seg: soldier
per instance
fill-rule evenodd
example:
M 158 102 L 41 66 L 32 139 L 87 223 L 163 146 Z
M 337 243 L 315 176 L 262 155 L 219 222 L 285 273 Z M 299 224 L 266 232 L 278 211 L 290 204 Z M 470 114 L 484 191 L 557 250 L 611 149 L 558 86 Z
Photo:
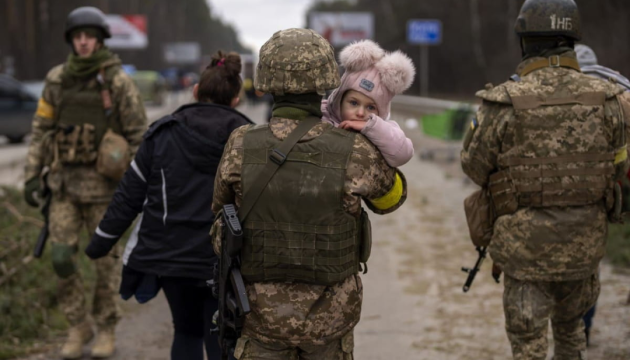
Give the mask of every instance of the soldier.
M 580 39 L 581 27 L 578 9 L 573 0 L 526 0 L 514 27 L 520 37 L 523 59 L 511 81 L 496 87 L 488 86 L 477 94 L 483 101 L 464 143 L 461 159 L 464 172 L 477 184 L 489 190 L 496 215 L 489 251 L 494 261 L 505 272 L 504 308 L 507 334 L 511 344 L 514 359 L 546 359 L 548 323 L 551 319 L 555 348 L 555 360 L 586 359 L 586 345 L 582 317 L 595 302 L 601 289 L 596 268 L 604 255 L 608 222 L 619 217 L 618 187 L 615 180 L 625 174 L 627 159 L 624 116 L 630 109 L 622 88 L 615 84 L 582 74 L 573 50 L 575 41 Z
M 246 126 L 235 129 L 228 141 L 217 174 L 212 210 L 217 214 L 225 204 L 235 203 L 239 210 L 239 217 L 245 230 L 241 269 L 246 285 L 251 311 L 246 318 L 242 335 L 236 344 L 234 355 L 237 359 L 353 359 L 353 329 L 359 320 L 362 300 L 362 284 L 358 273 L 361 261 L 368 261 L 365 252 L 369 252 L 369 231 L 359 231 L 361 226 L 370 226 L 361 206 L 361 199 L 377 214 L 389 213 L 399 208 L 406 198 L 406 183 L 401 172 L 388 166 L 379 151 L 361 134 L 340 129 L 321 121 L 321 99 L 325 91 L 339 86 L 339 77 L 333 49 L 321 36 L 308 29 L 288 29 L 276 33 L 260 50 L 260 59 L 255 78 L 255 88 L 274 96 L 273 116 L 268 125 Z M 307 135 L 294 139 L 299 141 L 288 154 L 279 153 L 277 146 L 294 132 Z M 267 184 L 261 184 L 257 179 L 271 161 L 282 165 Z M 253 194 L 258 186 L 264 186 L 257 201 Z M 218 254 L 219 244 L 215 239 L 215 250 Z
M 104 46 L 104 39 L 111 36 L 104 14 L 94 7 L 80 7 L 71 12 L 67 18 L 65 40 L 73 49 L 65 64 L 54 67 L 46 76 L 45 85 L 33 122 L 32 136 L 25 173 L 25 199 L 31 206 L 38 206 L 36 195 L 44 185 L 43 169 L 50 168 L 46 182 L 52 193 L 50 212 L 50 239 L 52 243 L 51 254 L 54 269 L 59 278 L 58 289 L 58 301 L 70 325 L 68 336 L 61 350 L 61 356 L 66 359 L 76 359 L 82 357 L 82 348 L 94 335 L 87 317 L 83 285 L 76 263 L 80 231 L 84 226 L 90 233 L 94 232 L 109 203 L 119 180 L 140 143 L 147 123 L 144 107 L 137 89 L 131 79 L 122 71 L 120 58 Z M 96 288 L 92 310 L 98 333 L 90 354 L 97 358 L 109 357 L 114 352 L 114 331 L 120 315 L 116 300 L 120 274 L 116 255 L 96 260 Z

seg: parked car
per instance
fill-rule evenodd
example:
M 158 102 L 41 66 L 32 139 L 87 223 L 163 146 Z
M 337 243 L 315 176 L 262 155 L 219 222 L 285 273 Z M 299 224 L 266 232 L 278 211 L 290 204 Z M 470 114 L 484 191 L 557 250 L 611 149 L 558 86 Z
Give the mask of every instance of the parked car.
M 31 132 L 32 122 L 33 116 L 36 110 L 39 98 L 41 94 L 36 92 L 39 86 L 35 85 L 27 86 L 10 76 L 4 74 L 0 74 L 0 135 L 6 136 L 10 143 L 18 143 L 22 142 L 25 136 Z
M 136 84 L 142 96 L 144 101 L 150 101 L 154 104 L 158 105 L 162 105 L 166 99 L 167 91 L 166 81 L 162 75 L 155 71 L 148 71 L 136 71 L 130 75 Z

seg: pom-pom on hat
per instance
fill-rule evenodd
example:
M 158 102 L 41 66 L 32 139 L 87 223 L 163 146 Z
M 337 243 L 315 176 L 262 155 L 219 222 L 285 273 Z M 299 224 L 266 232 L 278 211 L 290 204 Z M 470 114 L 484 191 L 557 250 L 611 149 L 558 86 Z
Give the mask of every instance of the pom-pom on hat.
M 409 88 L 413 82 L 415 74 L 415 68 L 410 58 L 399 50 L 388 54 L 377 44 L 370 40 L 363 40 L 349 45 L 342 50 L 339 57 L 341 64 L 346 70 L 341 79 L 341 85 L 329 97 L 329 112 L 336 122 L 342 122 L 340 106 L 341 100 L 346 91 L 353 90 L 360 92 L 374 100 L 381 118 L 388 119 L 390 114 L 390 105 L 394 96 L 403 92 Z

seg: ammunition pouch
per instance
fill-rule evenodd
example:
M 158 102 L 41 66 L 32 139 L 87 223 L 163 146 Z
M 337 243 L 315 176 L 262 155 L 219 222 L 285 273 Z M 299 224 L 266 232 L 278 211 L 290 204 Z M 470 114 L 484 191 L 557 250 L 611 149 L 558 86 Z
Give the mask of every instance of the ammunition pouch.
M 365 210 L 361 209 L 360 221 L 359 228 L 360 232 L 359 241 L 359 262 L 366 264 L 371 254 L 372 240 L 371 223 L 367 213 Z M 367 266 L 365 265 L 364 273 L 367 273 Z
M 472 241 L 475 246 L 482 247 L 488 246 L 492 239 L 494 223 L 497 217 L 490 194 L 487 188 L 483 188 L 473 193 L 464 200 L 464 207 L 470 235 Z
M 96 167 L 97 172 L 102 175 L 113 180 L 117 181 L 121 180 L 131 161 L 130 156 L 129 144 L 125 138 L 120 135 L 115 133 L 112 129 L 108 129 L 101 141 L 99 146 Z
M 614 207 L 615 199 L 613 192 L 615 170 L 614 165 L 615 154 L 607 154 L 588 153 L 586 154 L 574 154 L 551 157 L 527 158 L 509 158 L 498 161 L 503 170 L 490 176 L 489 187 L 497 215 L 511 214 L 522 207 L 581 206 L 591 205 L 603 201 L 609 211 Z
M 61 126 L 55 135 L 54 146 L 54 162 L 58 162 L 62 165 L 77 165 L 94 163 L 97 159 L 95 126 L 89 123 L 85 123 L 81 125 L 75 125 Z

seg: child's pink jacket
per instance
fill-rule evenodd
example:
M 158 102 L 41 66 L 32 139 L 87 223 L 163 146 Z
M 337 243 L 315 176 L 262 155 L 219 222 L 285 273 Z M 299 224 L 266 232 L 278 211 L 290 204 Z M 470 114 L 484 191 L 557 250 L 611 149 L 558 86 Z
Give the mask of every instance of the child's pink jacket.
M 396 121 L 390 120 L 385 120 L 375 115 L 371 115 L 370 118 L 361 133 L 369 139 L 379 150 L 388 164 L 392 167 L 398 167 L 407 163 L 414 156 L 414 150 L 412 142 L 404 133 Z M 323 115 L 321 120 L 331 124 L 338 128 L 342 120 L 336 116 L 332 116 L 333 111 L 327 100 L 322 100 L 321 108 Z

